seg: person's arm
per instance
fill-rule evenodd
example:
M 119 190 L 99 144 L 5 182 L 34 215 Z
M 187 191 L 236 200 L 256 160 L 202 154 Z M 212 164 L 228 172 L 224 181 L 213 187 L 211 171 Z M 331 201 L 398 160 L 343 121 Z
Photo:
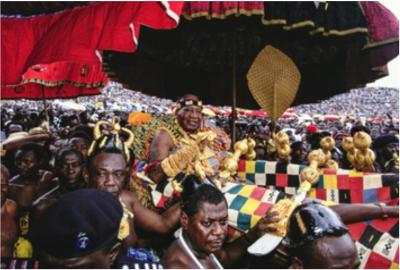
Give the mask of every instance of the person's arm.
M 34 135 L 30 135 L 26 137 L 16 140 L 9 142 L 3 143 L 2 146 L 5 151 L 8 151 L 17 149 L 24 144 L 28 142 L 34 142 L 44 140 L 48 140 L 50 139 L 50 135 L 48 134 L 38 134 Z
M 9 200 L 5 202 L 8 202 L 9 212 L 12 218 L 17 222 L 18 220 L 18 207 L 17 203 L 13 200 L 9 199 Z
M 172 139 L 168 133 L 164 130 L 159 130 L 156 134 L 152 142 L 150 149 L 150 154 L 149 163 L 160 161 L 168 157 L 170 149 L 174 146 Z M 162 168 L 160 163 L 152 168 L 148 172 L 148 176 L 156 183 L 160 182 L 167 177 Z
M 380 205 L 382 206 L 371 204 L 337 204 L 339 205 L 330 206 L 331 209 L 336 212 L 345 224 L 349 224 L 363 221 L 373 219 L 378 219 L 388 217 L 399 217 L 399 206 L 388 206 Z
M 170 136 L 166 130 L 160 129 L 155 135 L 153 140 L 151 144 L 150 151 L 149 161 L 151 162 L 153 161 L 162 160 L 167 157 L 168 157 L 170 149 L 174 146 L 173 140 Z
M 33 222 L 39 218 L 44 212 L 48 207 L 56 201 L 56 199 L 46 199 L 48 198 L 41 200 L 37 205 L 32 208 L 30 215 L 31 215 L 30 218 Z
M 270 224 L 275 223 L 279 221 L 277 215 L 279 214 L 275 211 L 272 212 L 269 212 L 258 222 L 256 226 L 251 229 L 243 236 L 232 242 L 225 245 L 216 255 L 220 261 L 224 266 L 228 266 L 233 264 L 239 260 L 246 252 L 248 247 L 252 244 L 258 239 L 268 232 L 272 232 L 277 229 L 269 227 Z
M 143 206 L 135 196 L 132 192 L 129 196 L 130 198 L 136 225 L 137 224 L 141 229 L 148 231 L 155 232 L 162 234 L 165 234 L 171 231 L 178 224 L 181 212 L 179 203 L 177 203 L 172 206 L 166 211 L 161 215 Z
M 148 175 L 153 181 L 157 183 L 163 180 L 166 176 L 170 177 L 174 177 L 185 169 L 196 157 L 203 146 L 208 144 L 208 140 L 204 140 L 200 143 L 191 143 L 185 146 L 178 150 L 173 154 L 169 154 L 169 150 L 174 147 L 172 140 L 168 133 L 164 131 L 164 135 L 160 132 L 153 142 L 153 151 L 150 158 L 150 161 L 155 161 L 158 163 L 152 168 L 153 164 L 149 163 Z

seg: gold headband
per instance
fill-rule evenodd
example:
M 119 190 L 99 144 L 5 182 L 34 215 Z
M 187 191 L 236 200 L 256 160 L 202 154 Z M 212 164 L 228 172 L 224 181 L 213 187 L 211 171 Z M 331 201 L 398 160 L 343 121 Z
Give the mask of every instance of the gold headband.
M 176 112 L 180 110 L 181 108 L 189 106 L 196 106 L 202 108 L 203 104 L 201 100 L 197 100 L 187 99 L 182 99 L 178 101 L 176 105 Z

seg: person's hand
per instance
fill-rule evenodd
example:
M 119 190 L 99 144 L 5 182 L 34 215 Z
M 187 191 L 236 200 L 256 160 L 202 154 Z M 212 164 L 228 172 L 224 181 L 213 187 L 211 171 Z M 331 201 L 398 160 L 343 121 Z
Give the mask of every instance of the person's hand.
M 257 223 L 255 227 L 250 230 L 247 234 L 247 238 L 254 242 L 265 234 L 271 232 L 275 232 L 276 228 L 274 226 L 270 226 L 280 221 L 278 217 L 279 213 L 278 211 L 268 211 L 265 216 L 262 217 Z
M 276 231 L 276 228 L 274 226 L 270 226 L 273 224 L 278 222 L 279 220 L 278 215 L 279 217 L 279 212 L 277 211 L 268 211 L 266 215 L 264 216 L 257 222 L 256 229 L 257 236 L 260 237 L 267 233 L 268 232 L 272 232 Z
M 221 137 L 219 136 L 218 136 L 214 139 L 213 144 L 217 149 L 225 149 L 225 143 Z

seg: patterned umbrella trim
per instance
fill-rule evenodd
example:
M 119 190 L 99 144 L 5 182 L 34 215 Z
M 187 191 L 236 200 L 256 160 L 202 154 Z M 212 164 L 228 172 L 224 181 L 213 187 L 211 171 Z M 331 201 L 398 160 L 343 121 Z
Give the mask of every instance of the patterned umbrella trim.
M 51 81 L 47 81 L 33 78 L 31 79 L 20 81 L 22 82 L 16 86 L 21 85 L 29 83 L 35 83 L 43 85 L 50 87 L 53 87 L 62 85 L 67 84 L 72 85 L 78 87 L 95 88 L 99 87 L 103 87 L 105 86 L 107 82 L 106 81 L 102 81 L 97 83 L 79 83 L 67 80 L 53 82 Z
M 264 15 L 264 11 L 260 9 L 251 9 L 251 10 L 232 8 L 234 9 L 230 9 L 226 10 L 224 14 L 215 13 L 213 12 L 210 17 L 209 12 L 198 12 L 190 14 L 183 13 L 183 17 L 187 20 L 192 20 L 196 18 L 204 17 L 209 20 L 214 19 L 225 19 L 229 16 L 234 15 L 238 17 L 242 15 L 248 16 L 257 15 Z

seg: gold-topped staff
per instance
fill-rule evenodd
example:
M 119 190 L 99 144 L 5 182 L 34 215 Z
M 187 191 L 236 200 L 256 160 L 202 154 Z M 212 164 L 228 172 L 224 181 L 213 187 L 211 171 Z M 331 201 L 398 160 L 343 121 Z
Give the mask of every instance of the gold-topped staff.
M 290 154 L 290 145 L 279 139 L 283 138 L 283 134 L 279 134 L 275 140 L 275 126 L 278 119 L 292 104 L 297 93 L 300 84 L 301 76 L 300 72 L 294 62 L 285 54 L 279 50 L 269 45 L 261 50 L 252 64 L 247 74 L 248 85 L 252 95 L 262 109 L 266 111 L 271 118 L 272 130 L 272 138 L 269 142 L 272 151 L 276 150 L 279 157 L 287 162 Z
M 299 88 L 301 76 L 299 70 L 291 59 L 281 51 L 269 45 L 261 50 L 251 66 L 247 75 L 249 89 L 257 103 L 266 111 L 271 118 L 272 127 L 275 126 L 277 120 L 290 106 L 293 102 Z M 248 248 L 249 253 L 257 255 L 263 255 L 268 253 L 278 245 L 286 234 L 286 230 L 288 219 L 293 211 L 305 196 L 311 185 L 309 181 L 303 181 L 297 194 L 293 198 L 281 200 L 273 207 L 279 211 L 280 222 L 274 225 L 277 229 L 277 234 L 267 233 Z M 289 139 L 286 133 L 282 132 L 275 134 L 274 127 L 272 133 L 272 140 L 269 141 L 269 145 L 275 150 L 281 159 L 288 160 L 290 154 Z M 313 181 L 315 180 L 314 174 L 310 174 Z
M 255 146 L 255 142 L 252 138 L 248 138 L 243 140 L 236 142 L 234 146 L 234 153 L 228 153 L 227 157 L 223 160 L 221 169 L 219 175 L 220 178 L 228 179 L 232 176 L 237 175 L 238 163 L 241 156 L 245 155 L 247 160 L 252 160 L 257 156 L 254 150 Z

